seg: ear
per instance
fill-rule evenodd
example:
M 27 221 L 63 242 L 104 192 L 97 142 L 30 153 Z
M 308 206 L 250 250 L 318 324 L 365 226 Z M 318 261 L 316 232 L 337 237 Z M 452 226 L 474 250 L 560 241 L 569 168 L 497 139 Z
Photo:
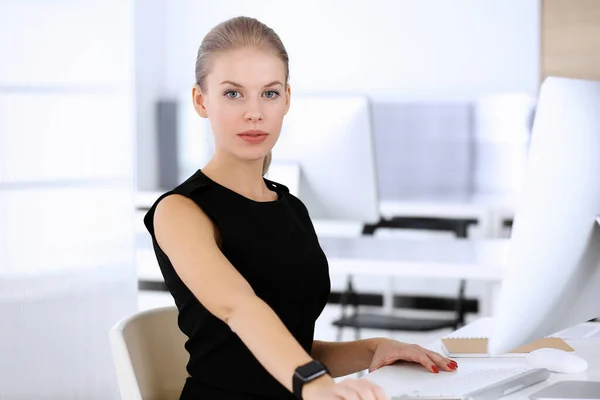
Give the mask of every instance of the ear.
M 199 116 L 203 118 L 208 118 L 207 110 L 205 106 L 205 102 L 206 98 L 202 92 L 198 84 L 194 84 L 192 91 L 193 104 L 195 109 Z
M 291 88 L 289 84 L 286 84 L 285 94 L 286 104 L 284 116 L 288 112 L 290 107 L 291 101 Z

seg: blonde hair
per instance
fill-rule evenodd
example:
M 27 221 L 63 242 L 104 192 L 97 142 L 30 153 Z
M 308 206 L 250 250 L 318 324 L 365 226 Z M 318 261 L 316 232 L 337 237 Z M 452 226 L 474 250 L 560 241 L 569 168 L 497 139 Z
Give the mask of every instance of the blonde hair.
M 272 160 L 272 152 L 270 151 L 265 157 L 263 163 L 263 168 L 262 173 L 263 175 L 267 174 L 268 171 Z
M 285 68 L 285 80 L 286 86 L 289 79 L 289 58 L 286 50 L 278 35 L 268 26 L 254 18 L 239 16 L 230 19 L 220 23 L 210 30 L 203 40 L 198 51 L 195 68 L 195 74 L 196 82 L 202 91 L 205 91 L 205 79 L 210 70 L 210 61 L 215 53 L 247 47 L 254 47 L 272 51 L 284 62 Z M 267 173 L 272 159 L 272 154 L 270 151 L 265 157 L 263 163 L 263 175 Z

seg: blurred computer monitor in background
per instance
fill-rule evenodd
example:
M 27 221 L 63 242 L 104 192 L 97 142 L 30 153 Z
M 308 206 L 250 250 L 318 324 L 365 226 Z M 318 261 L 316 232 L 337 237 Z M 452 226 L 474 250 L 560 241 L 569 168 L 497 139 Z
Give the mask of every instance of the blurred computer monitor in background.
M 285 185 L 305 203 L 312 218 L 317 220 L 373 223 L 379 220 L 379 199 L 371 110 L 368 98 L 361 96 L 342 96 L 293 94 L 290 109 L 284 120 L 280 137 L 273 150 L 272 164 L 266 177 Z M 160 145 L 162 174 L 161 187 L 169 188 L 184 180 L 209 161 L 214 151 L 214 142 L 208 120 L 199 117 L 194 109 L 188 92 L 174 100 L 164 100 L 159 110 L 163 110 L 159 132 L 159 136 L 170 143 Z
M 597 218 L 600 214 L 600 82 L 552 77 L 548 77 L 542 85 L 534 123 L 524 182 L 517 206 L 507 263 L 507 276 L 503 282 L 499 307 L 496 314 L 495 327 L 490 339 L 489 352 L 493 355 L 507 352 L 519 346 L 587 320 L 600 316 L 600 225 Z
M 306 205 L 313 219 L 354 221 L 374 223 L 379 220 L 379 200 L 371 113 L 369 100 L 364 96 L 352 96 L 299 95 L 295 93 L 292 97 L 290 110 L 285 117 L 280 137 L 273 150 L 273 160 L 267 178 L 277 181 L 289 187 L 291 192 L 299 197 Z

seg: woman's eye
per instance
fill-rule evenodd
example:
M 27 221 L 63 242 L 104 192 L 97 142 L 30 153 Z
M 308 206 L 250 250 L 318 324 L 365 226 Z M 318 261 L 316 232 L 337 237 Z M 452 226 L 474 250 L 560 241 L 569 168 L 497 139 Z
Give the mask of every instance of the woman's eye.
M 238 91 L 232 90 L 228 90 L 230 91 L 225 92 L 225 96 L 226 96 L 233 99 L 238 98 L 240 94 Z
M 264 92 L 264 96 L 269 99 L 271 99 L 275 98 L 280 94 L 276 91 L 273 90 L 269 90 Z

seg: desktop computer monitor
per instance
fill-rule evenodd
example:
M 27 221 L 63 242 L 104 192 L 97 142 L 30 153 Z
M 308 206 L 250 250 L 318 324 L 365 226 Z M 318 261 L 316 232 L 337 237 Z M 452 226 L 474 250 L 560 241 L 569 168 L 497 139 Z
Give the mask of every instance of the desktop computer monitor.
M 488 351 L 492 355 L 505 353 L 519 346 L 587 320 L 600 316 L 600 225 L 597 218 L 600 214 L 600 82 L 550 77 L 542 84 L 534 124 L 524 182 L 517 205 L 507 262 L 507 274 L 502 284 L 499 306 L 495 315 L 495 326 L 490 338 Z
M 267 178 L 284 184 L 305 203 L 312 219 L 375 223 L 379 220 L 379 202 L 373 134 L 369 99 L 362 96 L 337 96 L 292 94 L 291 107 L 284 119 L 280 137 L 273 150 L 273 159 Z

